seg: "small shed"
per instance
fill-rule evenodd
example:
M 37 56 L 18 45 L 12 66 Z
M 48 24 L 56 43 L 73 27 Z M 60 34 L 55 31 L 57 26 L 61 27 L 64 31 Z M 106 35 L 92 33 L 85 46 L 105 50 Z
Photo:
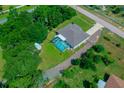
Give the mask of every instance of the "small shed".
M 104 88 L 106 84 L 106 82 L 102 80 L 99 80 L 97 84 L 98 88 Z
M 41 46 L 39 43 L 35 43 L 34 45 L 37 50 L 41 50 L 42 47 Z

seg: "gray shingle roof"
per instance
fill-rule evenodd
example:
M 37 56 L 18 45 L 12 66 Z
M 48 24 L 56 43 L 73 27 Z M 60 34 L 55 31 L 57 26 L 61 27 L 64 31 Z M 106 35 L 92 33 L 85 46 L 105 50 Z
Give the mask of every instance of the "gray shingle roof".
M 66 41 L 72 46 L 70 47 L 74 47 L 84 40 L 88 37 L 90 36 L 82 30 L 78 25 L 74 24 L 70 24 L 66 26 L 58 31 L 59 34 L 63 35 L 66 39 Z

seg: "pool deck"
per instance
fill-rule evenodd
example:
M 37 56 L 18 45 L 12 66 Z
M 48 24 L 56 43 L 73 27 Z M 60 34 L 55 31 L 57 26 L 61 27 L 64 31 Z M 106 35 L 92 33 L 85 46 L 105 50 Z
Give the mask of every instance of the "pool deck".
M 52 41 L 52 42 L 56 48 L 60 50 L 62 52 L 66 51 L 66 49 L 70 46 L 68 45 L 67 45 L 65 41 L 62 40 L 58 37 L 54 37 Z

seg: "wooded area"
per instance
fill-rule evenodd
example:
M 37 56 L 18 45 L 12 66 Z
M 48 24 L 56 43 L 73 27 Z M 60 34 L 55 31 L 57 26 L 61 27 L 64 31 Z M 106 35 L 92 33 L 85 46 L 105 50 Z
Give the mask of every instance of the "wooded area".
M 42 71 L 37 70 L 37 68 L 41 60 L 39 57 L 39 51 L 35 49 L 34 44 L 35 42 L 40 43 L 41 43 L 45 40 L 47 36 L 49 31 L 54 28 L 61 23 L 66 20 L 71 18 L 76 15 L 76 12 L 72 9 L 70 7 L 64 6 L 37 6 L 35 10 L 31 13 L 25 12 L 20 12 L 18 13 L 16 9 L 13 9 L 11 8 L 9 13 L 8 20 L 4 25 L 0 25 L 0 46 L 2 47 L 3 51 L 3 57 L 6 61 L 6 62 L 4 66 L 4 78 L 6 82 L 3 87 L 40 87 L 41 84 L 43 80 L 42 75 Z

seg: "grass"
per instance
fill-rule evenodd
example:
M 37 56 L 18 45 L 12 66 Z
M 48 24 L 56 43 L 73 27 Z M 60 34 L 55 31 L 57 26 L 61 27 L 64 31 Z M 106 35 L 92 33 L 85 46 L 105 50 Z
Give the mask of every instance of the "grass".
M 124 26 L 123 21 L 124 20 L 123 17 L 119 17 L 114 15 L 115 14 L 107 15 L 105 14 L 109 14 L 103 11 L 101 13 L 101 10 L 97 10 L 89 8 L 86 6 L 79 6 L 86 10 L 90 12 L 103 19 L 112 24 L 116 26 L 123 31 L 124 31 L 124 27 L 123 24 Z
M 99 62 L 99 64 L 96 64 L 97 70 L 95 71 L 93 71 L 89 69 L 85 70 L 86 69 L 82 69 L 78 66 L 73 66 L 67 69 L 68 73 L 73 73 L 68 77 L 63 77 L 57 79 L 59 80 L 64 80 L 65 83 L 69 85 L 69 86 L 73 88 L 73 87 L 77 87 L 78 88 L 83 87 L 83 80 L 86 80 L 93 81 L 93 75 L 95 75 L 99 76 L 100 79 L 103 79 L 103 77 L 106 72 L 110 74 L 114 74 L 121 78 L 122 79 L 124 79 L 124 70 L 123 72 L 124 68 L 124 39 L 123 39 L 116 35 L 110 32 L 106 29 L 103 30 L 105 31 L 103 31 L 101 36 L 98 42 L 96 43 L 99 44 L 103 44 L 105 48 L 108 52 L 111 52 L 110 56 L 113 58 L 114 58 L 115 62 L 107 66 L 105 66 L 103 62 Z M 121 45 L 122 46 L 118 47 L 113 43 L 120 43 Z M 109 41 L 105 39 L 104 40 L 104 36 L 109 37 L 110 39 L 110 41 Z M 52 86 L 55 87 L 57 86 Z M 118 58 L 119 56 L 119 60 Z
M 103 44 L 107 50 L 109 52 L 110 52 L 112 57 L 115 58 L 116 61 L 120 63 L 123 62 L 124 62 L 124 39 L 122 39 L 122 38 L 118 36 L 113 33 L 109 32 L 107 29 L 103 29 L 105 30 L 103 31 L 100 39 L 98 43 Z M 116 44 L 120 44 L 120 47 L 117 47 Z M 110 40 L 109 41 L 104 38 L 105 37 L 106 37 Z
M 42 49 L 40 54 L 40 58 L 41 56 L 42 61 L 38 68 L 42 70 L 46 70 L 53 67 L 62 62 L 68 58 L 78 50 L 82 48 L 83 46 L 83 45 L 80 47 L 72 51 L 70 50 L 68 50 L 63 53 L 58 50 L 50 41 L 52 40 L 55 35 L 55 31 L 57 31 L 61 28 L 62 28 L 68 24 L 72 22 L 79 25 L 84 31 L 86 31 L 91 27 L 93 26 L 94 21 L 91 20 L 85 16 L 80 14 L 76 15 L 78 16 L 75 16 L 69 20 L 66 21 L 61 24 L 50 32 L 49 33 L 49 34 L 47 38 L 42 45 Z
M 77 16 L 74 17 L 69 20 L 66 21 L 58 26 L 57 29 L 54 30 L 58 30 L 58 29 L 62 28 L 68 24 L 73 22 L 74 23 L 78 25 L 82 28 L 82 30 L 86 32 L 88 29 L 92 27 L 95 22 L 87 17 L 83 15 L 78 13 Z
M 2 50 L 0 46 L 0 80 L 2 80 L 3 72 L 3 68 L 5 61 L 2 57 Z
M 40 69 L 45 70 L 50 68 L 60 63 L 73 54 L 73 52 L 71 51 L 66 51 L 63 53 L 61 52 L 50 42 L 55 35 L 55 33 L 54 32 L 50 32 L 47 39 L 45 40 L 42 46 L 42 49 L 40 54 L 42 61 L 42 62 L 39 66 Z

